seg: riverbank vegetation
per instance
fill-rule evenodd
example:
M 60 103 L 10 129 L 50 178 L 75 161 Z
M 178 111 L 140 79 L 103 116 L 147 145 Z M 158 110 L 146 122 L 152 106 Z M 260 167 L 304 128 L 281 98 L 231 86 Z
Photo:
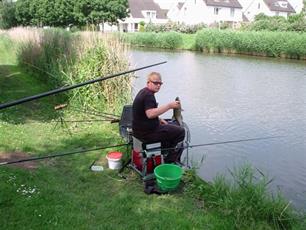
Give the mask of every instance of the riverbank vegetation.
M 179 49 L 196 50 L 211 53 L 240 54 L 274 57 L 301 59 L 306 59 L 306 33 L 288 32 L 253 31 L 240 31 L 228 30 L 206 29 L 198 31 L 195 35 L 191 34 L 173 33 L 168 32 L 162 33 L 135 33 L 123 35 L 123 38 L 129 43 L 135 46 L 161 48 L 165 48 L 162 42 L 159 38 L 167 34 L 169 43 L 172 42 L 166 47 L 172 49 Z
M 127 153 L 125 148 L 114 148 L 106 150 L 91 152 L 12 166 L 0 166 L 0 226 L 4 229 L 15 229 L 24 228 L 39 229 L 43 226 L 49 229 L 57 228 L 64 229 L 176 229 L 305 229 L 306 223 L 305 217 L 296 213 L 287 201 L 277 196 L 272 196 L 267 192 L 268 180 L 257 174 L 248 166 L 232 173 L 234 184 L 219 176 L 213 183 L 206 183 L 199 179 L 193 171 L 186 172 L 180 189 L 174 193 L 160 196 L 154 195 L 147 196 L 143 191 L 143 186 L 138 177 L 130 169 L 124 172 L 125 179 L 118 177 L 117 173 L 107 169 L 105 158 L 106 152 L 117 150 Z M 90 76 L 93 72 L 97 75 L 103 74 L 102 59 L 109 67 L 109 62 L 121 63 L 117 58 L 122 57 L 114 44 L 107 42 L 108 46 L 91 34 L 71 36 L 62 31 L 49 31 L 44 34 L 29 32 L 18 33 L 12 31 L 0 34 L 0 103 L 10 101 L 49 90 L 59 84 L 71 84 L 69 74 L 81 72 L 81 76 Z M 43 156 L 55 153 L 117 144 L 122 143 L 117 125 L 104 122 L 69 122 L 66 127 L 62 120 L 90 119 L 92 115 L 78 111 L 69 106 L 63 111 L 54 111 L 53 106 L 67 99 L 77 97 L 73 94 L 68 94 L 63 97 L 54 96 L 16 106 L 1 111 L 0 120 L 0 160 L 10 159 L 14 156 L 25 158 L 33 156 Z M 96 160 L 105 167 L 105 171 L 97 173 L 90 171 L 89 166 Z M 84 42 L 86 36 L 95 40 L 94 45 L 75 46 L 79 40 Z M 122 85 L 117 84 L 108 86 L 114 92 Z M 87 91 L 79 92 L 80 97 L 88 96 Z M 83 103 L 73 105 L 79 109 L 83 109 Z M 118 71 L 129 66 L 123 66 L 112 69 Z M 45 55 L 50 55 L 56 59 L 49 60 Z M 36 43 L 33 37 L 41 41 Z M 77 50 L 72 53 L 71 47 Z M 105 61 L 106 57 L 110 57 L 109 61 Z M 21 34 L 27 36 L 21 39 Z M 125 58 L 122 63 L 128 63 Z M 56 76 L 56 81 L 52 80 Z M 81 77 L 77 81 L 82 81 Z
M 73 34 L 69 32 L 59 29 L 37 30 L 32 29 L 16 28 L 8 32 L 9 36 L 16 42 L 18 47 L 16 51 L 17 61 L 19 65 L 28 70 L 33 74 L 41 81 L 53 88 L 61 87 L 65 85 L 71 85 L 104 76 L 125 71 L 128 67 L 127 54 L 127 46 L 121 44 L 116 37 L 99 34 L 91 32 Z M 125 75 L 120 77 L 111 79 L 102 83 L 98 83 L 87 87 L 79 88 L 65 94 L 70 104 L 87 108 L 94 108 L 98 110 L 109 110 L 109 112 L 117 112 L 122 105 L 131 101 L 131 75 Z

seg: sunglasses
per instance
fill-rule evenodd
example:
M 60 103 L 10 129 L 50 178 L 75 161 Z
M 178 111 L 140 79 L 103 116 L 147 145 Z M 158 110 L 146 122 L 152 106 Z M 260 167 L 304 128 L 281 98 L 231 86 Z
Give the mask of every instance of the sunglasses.
M 163 83 L 164 82 L 154 81 L 149 81 L 151 82 L 155 85 L 162 85 Z

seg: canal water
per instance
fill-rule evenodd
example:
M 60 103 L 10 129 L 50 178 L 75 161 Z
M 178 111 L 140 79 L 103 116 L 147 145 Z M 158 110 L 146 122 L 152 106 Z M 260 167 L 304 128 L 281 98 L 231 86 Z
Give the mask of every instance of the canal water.
M 191 144 L 197 144 L 271 136 L 284 136 L 279 138 L 247 142 L 192 148 L 189 152 L 189 160 L 198 167 L 198 174 L 204 179 L 210 181 L 218 174 L 225 174 L 230 179 L 229 170 L 249 163 L 274 181 L 270 185 L 271 191 L 281 191 L 288 200 L 297 208 L 306 210 L 306 63 L 301 61 L 284 60 L 241 56 L 210 55 L 193 52 L 170 52 L 151 50 L 133 50 L 130 54 L 130 59 L 133 67 L 139 67 L 167 60 L 167 64 L 137 72 L 133 90 L 134 96 L 146 83 L 146 75 L 152 71 L 161 72 L 164 84 L 156 97 L 160 105 L 175 99 L 176 95 L 180 97 L 182 103 L 184 120 L 188 125 L 191 131 Z M 169 112 L 164 117 L 171 117 L 173 113 Z

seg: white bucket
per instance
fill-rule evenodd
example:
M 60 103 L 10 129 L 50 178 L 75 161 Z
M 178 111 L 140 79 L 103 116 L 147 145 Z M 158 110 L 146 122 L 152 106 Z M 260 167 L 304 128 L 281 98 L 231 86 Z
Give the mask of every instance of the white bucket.
M 110 169 L 119 169 L 123 166 L 122 165 L 121 159 L 122 153 L 120 157 L 118 157 L 118 152 L 116 152 L 116 157 L 113 157 L 113 153 L 109 153 L 106 157 L 108 161 L 108 165 Z

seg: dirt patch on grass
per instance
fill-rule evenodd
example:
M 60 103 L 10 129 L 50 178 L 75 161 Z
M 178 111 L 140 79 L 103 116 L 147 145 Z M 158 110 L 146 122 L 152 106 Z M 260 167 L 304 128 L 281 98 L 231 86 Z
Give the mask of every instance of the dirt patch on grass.
M 17 161 L 18 160 L 27 159 L 31 157 L 30 155 L 22 152 L 14 152 L 10 153 L 0 153 L 0 163 L 5 162 Z M 38 168 L 38 162 L 36 161 L 26 161 L 26 162 L 11 164 L 9 166 L 17 167 L 26 169 L 30 170 L 34 170 Z

